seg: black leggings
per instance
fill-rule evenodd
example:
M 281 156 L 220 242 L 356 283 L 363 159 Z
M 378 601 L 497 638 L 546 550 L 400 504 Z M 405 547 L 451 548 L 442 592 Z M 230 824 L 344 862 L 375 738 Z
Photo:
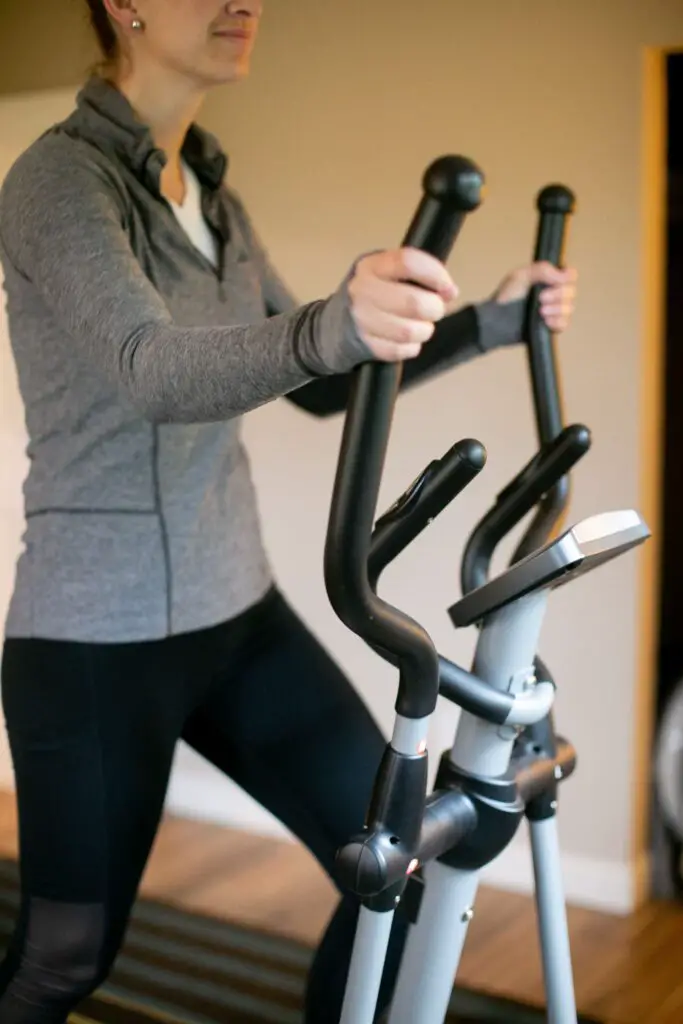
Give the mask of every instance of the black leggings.
M 3 702 L 15 771 L 19 814 L 22 903 L 14 937 L 0 972 L 0 1024 L 62 1024 L 71 1010 L 105 980 L 121 945 L 133 902 L 160 821 L 177 741 L 182 738 L 283 822 L 308 847 L 332 878 L 335 850 L 362 827 L 374 777 L 385 746 L 383 737 L 352 686 L 276 590 L 261 603 L 231 622 L 196 633 L 148 643 L 101 645 L 27 639 L 6 641 L 2 669 Z M 308 1024 L 331 1024 L 339 1018 L 356 918 L 355 904 L 343 898 L 316 954 L 309 981 L 305 1019 Z M 397 914 L 379 1010 L 388 1003 L 404 939 L 404 926 Z

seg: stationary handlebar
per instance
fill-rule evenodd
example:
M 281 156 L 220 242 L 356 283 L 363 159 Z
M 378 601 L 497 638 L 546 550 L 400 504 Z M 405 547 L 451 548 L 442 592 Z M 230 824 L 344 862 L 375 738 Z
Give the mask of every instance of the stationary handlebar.
M 466 439 L 456 443 L 441 459 L 430 463 L 397 501 L 377 520 L 372 538 L 369 559 L 369 576 L 371 588 L 375 591 L 382 572 L 468 485 L 484 467 L 486 460 L 486 451 L 481 443 L 473 439 Z
M 505 488 L 498 496 L 495 504 L 479 523 L 470 537 L 463 556 L 461 571 L 461 586 L 465 595 L 487 583 L 489 567 L 495 550 L 500 541 L 512 531 L 523 518 L 537 506 L 542 507 L 547 495 L 553 494 L 558 480 L 566 480 L 566 474 L 590 448 L 591 436 L 587 428 L 581 425 L 572 425 L 561 432 L 555 440 L 544 447 Z
M 394 405 L 403 372 L 400 363 L 366 363 L 355 371 L 345 421 L 328 525 L 324 559 L 325 586 L 332 607 L 344 624 L 378 652 L 384 652 L 401 671 L 396 709 L 400 716 L 417 719 L 429 716 L 435 708 L 438 694 L 438 655 L 430 636 L 416 621 L 376 596 L 369 575 L 369 561 L 378 494 L 389 438 Z M 448 156 L 435 161 L 424 174 L 422 198 L 402 244 L 427 251 L 445 263 L 468 214 L 478 208 L 485 178 L 476 165 L 464 157 Z

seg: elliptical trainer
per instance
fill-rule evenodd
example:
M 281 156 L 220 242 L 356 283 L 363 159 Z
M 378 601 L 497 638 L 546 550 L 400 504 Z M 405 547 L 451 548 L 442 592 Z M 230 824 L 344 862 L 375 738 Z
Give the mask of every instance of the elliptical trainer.
M 566 508 L 569 471 L 590 448 L 590 433 L 582 424 L 563 428 L 552 337 L 541 322 L 535 293 L 530 299 L 526 335 L 540 445 L 539 451 L 500 495 L 467 543 L 462 570 L 463 598 L 449 610 L 455 628 L 477 625 L 479 632 L 472 673 L 441 657 L 421 625 L 376 595 L 381 572 L 484 468 L 487 453 L 478 441 L 465 439 L 428 467 L 386 514 L 373 522 L 401 369 L 397 364 L 367 364 L 356 370 L 345 421 L 324 554 L 327 594 L 338 617 L 380 656 L 400 670 L 395 725 L 378 773 L 364 829 L 338 853 L 338 878 L 361 903 L 341 1020 L 342 1024 L 373 1023 L 394 912 L 403 899 L 410 908 L 412 923 L 389 1016 L 389 1024 L 442 1024 L 447 1012 L 482 869 L 505 850 L 525 816 L 530 827 L 549 1022 L 553 1024 L 576 1024 L 577 1019 L 556 826 L 557 786 L 573 772 L 576 756 L 571 743 L 556 737 L 551 716 L 556 686 L 538 657 L 538 644 L 551 590 L 640 545 L 650 534 L 638 513 L 628 510 L 594 516 L 550 539 Z M 467 216 L 479 207 L 484 177 L 476 165 L 462 157 L 445 157 L 431 165 L 423 179 L 424 195 L 403 242 L 446 260 Z M 573 195 L 560 185 L 540 192 L 536 258 L 560 262 Z M 427 734 L 439 693 L 462 708 L 452 749 L 442 756 L 434 793 L 427 795 Z M 508 569 L 495 579 L 487 579 L 492 555 L 499 542 L 533 509 L 537 512 Z

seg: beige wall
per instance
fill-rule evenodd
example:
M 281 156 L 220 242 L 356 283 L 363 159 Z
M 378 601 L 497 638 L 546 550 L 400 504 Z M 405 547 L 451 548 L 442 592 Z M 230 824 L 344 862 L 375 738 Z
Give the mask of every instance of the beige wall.
M 643 287 L 646 224 L 643 219 L 643 67 L 646 47 L 683 44 L 683 9 L 671 0 L 577 0 L 571 7 L 542 0 L 482 0 L 475 5 L 436 0 L 424 8 L 390 0 L 281 4 L 270 2 L 250 83 L 212 97 L 204 121 L 219 134 L 232 158 L 232 174 L 276 262 L 303 300 L 332 290 L 358 252 L 398 242 L 416 205 L 423 168 L 441 152 L 462 152 L 477 160 L 488 174 L 489 194 L 484 207 L 468 224 L 450 265 L 467 301 L 488 294 L 505 270 L 529 257 L 535 224 L 534 195 L 546 182 L 560 179 L 576 190 L 580 202 L 568 249 L 582 276 L 581 298 L 574 325 L 562 344 L 567 416 L 592 426 L 595 448 L 575 474 L 572 519 L 608 508 L 649 505 L 642 492 L 654 451 L 641 448 L 643 432 L 657 423 L 640 386 L 653 354 L 643 347 L 648 309 Z M 559 681 L 558 724 L 580 749 L 579 771 L 563 793 L 561 827 L 568 889 L 574 900 L 622 909 L 630 905 L 642 859 L 634 839 L 642 766 L 636 757 L 642 720 L 642 581 L 649 562 L 644 554 L 619 562 L 555 595 L 541 646 Z M 428 461 L 462 435 L 477 436 L 489 447 L 486 473 L 386 576 L 385 594 L 423 620 L 445 654 L 466 661 L 475 636 L 453 634 L 444 611 L 457 595 L 461 546 L 472 524 L 534 448 L 523 354 L 515 350 L 483 359 L 403 398 L 398 410 L 383 494 L 390 501 Z M 326 601 L 321 575 L 322 544 L 341 423 L 316 424 L 281 402 L 250 416 L 245 429 L 259 486 L 267 540 L 280 580 L 293 601 L 351 674 L 385 728 L 391 724 L 394 676 L 337 623 Z M 269 829 L 268 817 L 183 751 L 174 780 L 172 805 Z M 490 878 L 510 886 L 527 886 L 530 876 L 524 841 L 517 842 L 490 871 Z M 433 729 L 433 759 L 451 740 L 455 714 L 444 706 Z M 18 106 L 0 104 L 0 120 L 20 116 Z M 604 764 L 612 777 L 601 786 L 597 781 Z
M 0 0 L 0 94 L 10 94 L 71 86 L 80 79 L 84 69 L 92 62 L 94 53 L 87 22 L 86 4 L 81 0 L 61 0 L 56 4 L 48 1 L 29 3 L 24 0 Z

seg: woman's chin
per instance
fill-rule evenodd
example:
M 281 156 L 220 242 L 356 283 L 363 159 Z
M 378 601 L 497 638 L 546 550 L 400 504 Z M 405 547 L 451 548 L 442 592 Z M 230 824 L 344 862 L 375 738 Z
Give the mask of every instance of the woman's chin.
M 217 86 L 240 82 L 248 77 L 250 70 L 250 61 L 248 58 L 240 61 L 230 61 L 212 62 L 212 65 L 203 70 L 202 78 L 208 86 Z

